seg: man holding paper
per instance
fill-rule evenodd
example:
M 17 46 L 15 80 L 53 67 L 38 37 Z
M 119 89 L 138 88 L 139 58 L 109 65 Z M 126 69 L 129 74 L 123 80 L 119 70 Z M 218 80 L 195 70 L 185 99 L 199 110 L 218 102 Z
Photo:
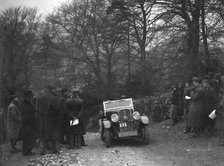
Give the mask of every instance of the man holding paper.
M 209 115 L 213 112 L 214 109 L 215 111 L 217 104 L 217 97 L 216 93 L 214 89 L 209 83 L 208 76 L 204 76 L 202 82 L 205 92 L 205 105 L 206 119 L 204 128 L 207 133 L 208 134 L 212 134 L 212 130 L 214 125 L 214 120 L 210 118 L 209 119 Z
M 188 133 L 191 132 L 191 128 L 188 124 L 188 117 L 190 105 L 191 95 L 192 87 L 188 84 L 190 83 L 186 83 L 185 85 L 184 94 L 184 109 L 185 125 L 186 125 L 185 128 L 184 133 Z
M 80 91 L 78 89 L 74 89 L 72 92 L 72 98 L 70 98 L 66 101 L 66 105 L 68 109 L 70 114 L 72 117 L 69 122 L 70 125 L 69 130 L 69 143 L 72 148 L 75 144 L 76 138 L 79 141 L 80 136 L 81 138 L 81 146 L 85 146 L 84 137 L 83 135 L 86 133 L 83 121 L 83 115 L 82 117 L 83 109 L 83 101 L 79 96 Z
M 222 98 L 218 106 L 217 107 L 217 111 L 214 113 L 218 116 L 215 118 L 214 127 L 217 131 L 218 136 L 220 145 L 223 146 L 224 146 L 224 94 L 222 91 L 223 95 L 222 93 Z

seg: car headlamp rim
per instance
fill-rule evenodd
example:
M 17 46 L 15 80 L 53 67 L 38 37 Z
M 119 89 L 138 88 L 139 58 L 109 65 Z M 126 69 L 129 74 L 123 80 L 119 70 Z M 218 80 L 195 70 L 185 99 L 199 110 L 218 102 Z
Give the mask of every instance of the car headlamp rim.
M 119 118 L 117 113 L 116 115 L 115 113 L 111 115 L 111 121 L 114 122 L 118 122 Z
M 140 118 L 140 113 L 138 111 L 134 111 L 133 114 L 134 121 L 135 120 L 139 120 Z

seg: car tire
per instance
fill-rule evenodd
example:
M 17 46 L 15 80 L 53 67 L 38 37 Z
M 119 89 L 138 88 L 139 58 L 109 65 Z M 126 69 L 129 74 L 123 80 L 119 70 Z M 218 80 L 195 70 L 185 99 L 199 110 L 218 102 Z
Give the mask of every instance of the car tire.
M 150 133 L 149 135 L 148 127 L 146 126 L 142 126 L 141 131 L 142 140 L 144 144 L 148 145 L 150 142 Z
M 109 148 L 111 145 L 112 138 L 112 134 L 110 130 L 109 129 L 105 129 L 105 143 L 107 148 Z

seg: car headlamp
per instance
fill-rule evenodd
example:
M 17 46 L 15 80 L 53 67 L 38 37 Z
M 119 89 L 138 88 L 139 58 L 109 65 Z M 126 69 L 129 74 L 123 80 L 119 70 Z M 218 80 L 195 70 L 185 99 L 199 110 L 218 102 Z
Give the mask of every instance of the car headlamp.
M 114 122 L 118 122 L 119 118 L 117 114 L 112 114 L 111 116 L 111 120 Z
M 134 113 L 133 111 L 133 116 L 134 120 L 139 120 L 140 118 L 140 113 L 136 111 Z

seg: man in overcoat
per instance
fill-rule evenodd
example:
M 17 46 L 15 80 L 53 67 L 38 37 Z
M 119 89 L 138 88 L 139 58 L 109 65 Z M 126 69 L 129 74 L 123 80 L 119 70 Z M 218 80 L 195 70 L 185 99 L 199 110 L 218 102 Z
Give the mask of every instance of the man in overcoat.
M 11 98 L 11 102 L 8 107 L 7 114 L 7 133 L 10 144 L 11 150 L 12 152 L 16 152 L 17 151 L 15 146 L 18 138 L 21 126 L 21 120 L 22 122 L 21 115 L 21 114 L 18 107 L 18 98 L 16 96 L 12 96 Z
M 62 89 L 60 94 L 59 97 L 59 103 L 60 119 L 60 130 L 59 128 L 60 132 L 60 142 L 63 144 L 67 144 L 68 142 L 68 138 L 69 122 L 70 118 L 69 111 L 66 106 L 67 96 L 67 94 L 68 90 L 66 89 Z
M 200 84 L 199 80 L 200 82 L 199 78 L 195 77 L 193 77 L 192 80 L 194 85 L 193 86 L 191 93 L 191 101 L 189 110 L 188 121 L 188 126 L 192 128 L 193 129 L 193 133 L 192 138 L 198 137 L 205 123 L 206 117 L 206 113 L 204 104 L 205 98 L 205 92 L 204 87 Z
M 224 146 L 224 92 L 222 95 L 222 98 L 219 104 L 218 104 L 216 112 L 215 112 L 217 116 L 214 120 L 215 120 L 214 124 L 214 128 L 216 129 L 219 140 L 220 145 L 223 146 Z
M 21 135 L 23 143 L 23 155 L 33 155 L 36 154 L 32 152 L 33 147 L 37 137 L 37 122 L 36 111 L 35 107 L 32 102 L 33 96 L 33 94 L 31 90 L 29 90 L 24 93 L 24 99 L 20 106 L 21 110 L 22 122 Z
M 181 101 L 182 102 L 180 93 L 179 92 L 179 88 L 175 86 L 173 86 L 172 89 L 172 95 L 170 101 L 171 99 L 171 114 L 170 116 L 172 120 L 172 125 L 176 125 L 180 119 L 179 117 L 180 117 L 182 109 L 182 105 Z
M 218 103 L 217 104 L 218 100 L 217 97 L 216 92 L 213 87 L 209 84 L 209 79 L 208 79 L 209 77 L 208 76 L 204 76 L 202 82 L 205 92 L 205 99 L 204 103 L 206 115 L 206 119 L 204 127 L 205 131 L 209 134 L 212 134 L 213 124 L 214 126 L 214 120 L 210 119 L 208 116 L 215 108 L 216 110 L 216 107 Z
M 40 154 L 43 155 L 49 150 L 54 153 L 58 153 L 56 144 L 58 139 L 59 139 L 60 121 L 60 114 L 58 106 L 58 99 L 56 95 L 53 90 L 54 90 L 54 87 L 49 85 L 50 86 L 47 86 L 46 92 L 38 98 L 37 102 L 38 118 L 39 138 L 41 145 L 41 150 Z
M 188 117 L 189 113 L 190 103 L 191 97 L 190 99 L 192 88 L 189 84 L 188 81 L 185 85 L 184 94 L 184 109 L 185 125 L 186 125 L 185 128 L 184 133 L 188 133 L 191 132 L 191 128 L 188 124 Z

